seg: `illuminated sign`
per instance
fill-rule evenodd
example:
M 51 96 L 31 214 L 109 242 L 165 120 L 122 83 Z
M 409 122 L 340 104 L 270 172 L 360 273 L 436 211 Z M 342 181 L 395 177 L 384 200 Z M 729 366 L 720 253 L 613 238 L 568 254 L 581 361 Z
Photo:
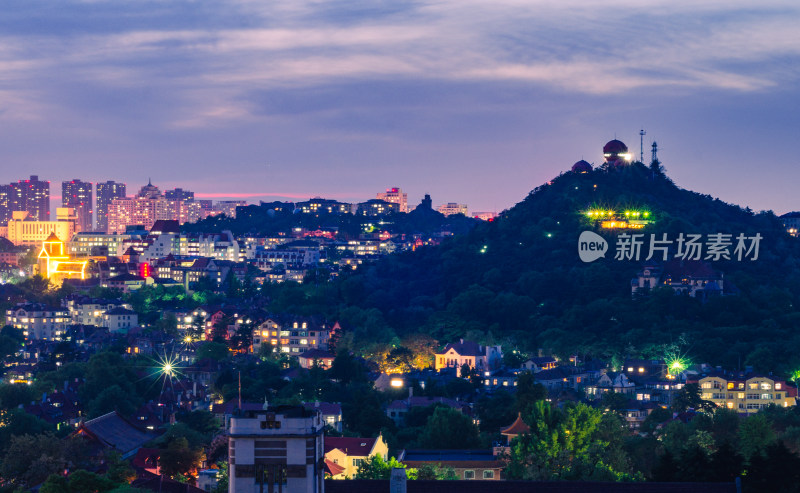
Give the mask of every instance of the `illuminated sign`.
M 637 209 L 626 209 L 619 211 L 612 209 L 593 207 L 582 214 L 591 221 L 597 222 L 602 229 L 642 229 L 651 222 L 651 215 L 650 211 Z
M 151 273 L 149 264 L 147 263 L 141 263 L 139 266 L 139 272 L 141 277 L 146 278 L 150 277 Z

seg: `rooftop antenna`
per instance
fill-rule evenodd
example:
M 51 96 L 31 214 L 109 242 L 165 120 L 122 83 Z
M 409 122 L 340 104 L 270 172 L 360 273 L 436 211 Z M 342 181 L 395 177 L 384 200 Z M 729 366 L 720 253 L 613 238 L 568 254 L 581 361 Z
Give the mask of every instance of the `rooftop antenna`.
M 643 138 L 646 134 L 646 131 L 642 128 L 639 133 L 640 137 L 640 161 L 644 162 L 643 161 L 644 154 L 643 151 Z

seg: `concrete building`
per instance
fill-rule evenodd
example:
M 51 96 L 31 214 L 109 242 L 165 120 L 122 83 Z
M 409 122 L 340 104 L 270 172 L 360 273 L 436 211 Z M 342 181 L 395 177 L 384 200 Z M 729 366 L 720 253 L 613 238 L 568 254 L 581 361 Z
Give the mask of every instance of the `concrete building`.
M 212 211 L 216 214 L 223 214 L 231 218 L 236 218 L 236 207 L 243 207 L 247 205 L 247 201 L 217 201 L 212 207 Z
M 261 410 L 236 411 L 230 420 L 229 439 L 229 493 L 261 493 L 265 492 L 324 493 L 324 423 L 316 410 L 309 410 L 301 406 L 269 406 L 265 404 Z
M 335 469 L 338 474 L 332 474 L 333 479 L 353 478 L 364 461 L 371 457 L 378 455 L 384 460 L 388 460 L 388 447 L 382 436 L 382 434 L 375 438 L 347 437 L 327 437 L 325 441 L 325 460 L 337 466 Z
M 76 232 L 85 231 L 92 231 L 93 227 L 93 210 L 92 206 L 93 202 L 92 183 L 88 182 L 84 182 L 78 179 L 71 180 L 62 182 L 62 206 L 74 209 L 76 217 Z
M 358 204 L 357 207 L 356 214 L 360 216 L 371 217 L 381 217 L 393 213 L 399 212 L 399 204 L 378 199 L 373 199 Z
M 483 346 L 471 341 L 466 341 L 461 338 L 460 342 L 448 344 L 442 351 L 435 354 L 435 369 L 438 371 L 445 368 L 455 368 L 459 376 L 462 365 L 467 365 L 472 369 L 476 369 L 482 371 L 489 371 L 498 367 L 502 360 L 502 352 L 500 346 Z
M 728 373 L 720 371 L 714 371 L 699 379 L 699 383 L 702 399 L 711 401 L 718 406 L 731 409 L 741 414 L 753 414 L 772 404 L 782 407 L 796 406 L 797 388 L 787 385 L 786 381 L 778 379 L 772 376 L 749 372 Z
M 49 181 L 40 181 L 37 175 L 31 175 L 29 180 L 21 180 L 16 183 L 11 183 L 8 189 L 8 209 L 10 212 L 19 211 L 27 211 L 32 219 L 38 221 L 47 221 L 50 217 L 50 186 Z
M 72 238 L 68 245 L 68 251 L 70 255 L 83 257 L 90 256 L 119 256 L 123 254 L 122 247 L 123 243 L 133 240 L 135 235 L 138 240 L 139 235 L 123 234 L 117 234 L 98 232 L 78 232 Z
M 446 216 L 454 215 L 459 214 L 468 215 L 468 206 L 465 204 L 451 203 L 447 203 L 437 207 L 437 211 Z
M 106 232 L 108 229 L 108 217 L 110 205 L 114 199 L 122 198 L 126 198 L 126 185 L 123 183 L 119 183 L 112 181 L 108 181 L 103 183 L 97 183 L 96 188 L 97 201 L 96 204 L 96 230 L 100 232 Z
M 387 188 L 385 193 L 378 193 L 376 196 L 377 199 L 397 204 L 399 207 L 399 212 L 405 213 L 409 212 L 408 205 L 408 200 L 407 193 L 403 193 L 401 189 L 397 187 Z
M 105 316 L 106 312 L 119 308 L 123 308 L 131 310 L 131 305 L 118 300 L 111 300 L 77 296 L 73 296 L 63 301 L 62 303 L 68 311 L 72 324 L 81 325 L 92 325 L 100 327 L 104 326 Z
M 12 186 L 8 184 L 4 185 L 0 185 L 0 224 L 5 225 L 11 218 L 11 210 L 9 206 L 9 201 L 12 194 Z
M 51 221 L 47 220 L 43 221 L 35 220 L 28 211 L 12 211 L 12 218 L 7 224 L 7 238 L 16 245 L 37 246 L 53 234 L 61 238 L 67 239 L 72 238 L 76 227 L 76 219 L 73 208 L 57 208 L 57 221 Z
M 105 312 L 103 316 L 103 326 L 109 329 L 109 333 L 118 333 L 120 332 L 127 333 L 129 329 L 138 326 L 138 315 L 132 310 L 122 307 L 117 307 Z
M 66 326 L 70 322 L 69 314 L 65 309 L 53 307 L 38 303 L 23 303 L 14 306 L 6 311 L 6 323 L 22 331 L 26 340 L 60 340 L 65 332 Z
M 108 215 L 108 232 L 124 233 L 128 225 L 141 225 L 149 231 L 158 220 L 172 220 L 182 224 L 189 222 L 196 222 L 200 217 L 200 204 L 193 201 L 176 199 L 172 200 L 166 198 L 156 186 L 149 181 L 148 185 L 143 186 L 135 197 L 116 198 L 110 203 Z
M 265 345 L 290 355 L 297 356 L 313 349 L 327 350 L 331 333 L 341 329 L 336 322 L 331 328 L 326 323 L 317 321 L 312 318 L 294 318 L 270 317 L 253 330 L 253 352 L 258 354 Z

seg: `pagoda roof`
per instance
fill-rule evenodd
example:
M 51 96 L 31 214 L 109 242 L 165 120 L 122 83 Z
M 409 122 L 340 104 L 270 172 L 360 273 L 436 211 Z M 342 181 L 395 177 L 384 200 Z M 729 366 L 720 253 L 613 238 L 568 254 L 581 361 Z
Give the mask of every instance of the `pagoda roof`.
M 530 427 L 523 421 L 521 417 L 521 413 L 518 413 L 516 420 L 510 425 L 504 429 L 501 430 L 501 434 L 506 435 L 510 435 L 515 436 L 526 433 L 530 432 Z

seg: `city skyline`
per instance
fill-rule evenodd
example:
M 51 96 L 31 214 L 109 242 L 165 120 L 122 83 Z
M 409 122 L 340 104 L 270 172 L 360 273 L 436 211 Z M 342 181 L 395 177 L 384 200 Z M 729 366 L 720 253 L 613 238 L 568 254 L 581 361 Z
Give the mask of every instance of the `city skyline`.
M 0 90 L 0 147 L 5 164 L 58 182 L 91 175 L 133 184 L 154 176 L 163 188 L 184 187 L 206 198 L 265 198 L 307 199 L 315 195 L 352 201 L 393 185 L 403 187 L 414 205 L 428 192 L 436 202 L 466 203 L 474 210 L 504 210 L 580 159 L 600 164 L 602 144 L 617 136 L 638 155 L 640 129 L 645 129 L 645 162 L 651 140 L 659 142 L 661 160 L 677 185 L 758 210 L 797 211 L 792 184 L 800 175 L 792 143 L 798 122 L 797 72 L 791 69 L 800 52 L 796 26 L 800 7 L 780 1 L 730 3 L 656 2 L 645 5 L 627 0 L 598 4 L 575 0 L 558 4 L 506 0 L 489 5 L 477 2 L 318 3 L 282 0 L 267 7 L 246 0 L 199 8 L 193 1 L 158 4 L 64 2 L 58 10 L 38 8 L 39 2 L 8 3 L 0 23 L 0 67 L 5 75 Z

